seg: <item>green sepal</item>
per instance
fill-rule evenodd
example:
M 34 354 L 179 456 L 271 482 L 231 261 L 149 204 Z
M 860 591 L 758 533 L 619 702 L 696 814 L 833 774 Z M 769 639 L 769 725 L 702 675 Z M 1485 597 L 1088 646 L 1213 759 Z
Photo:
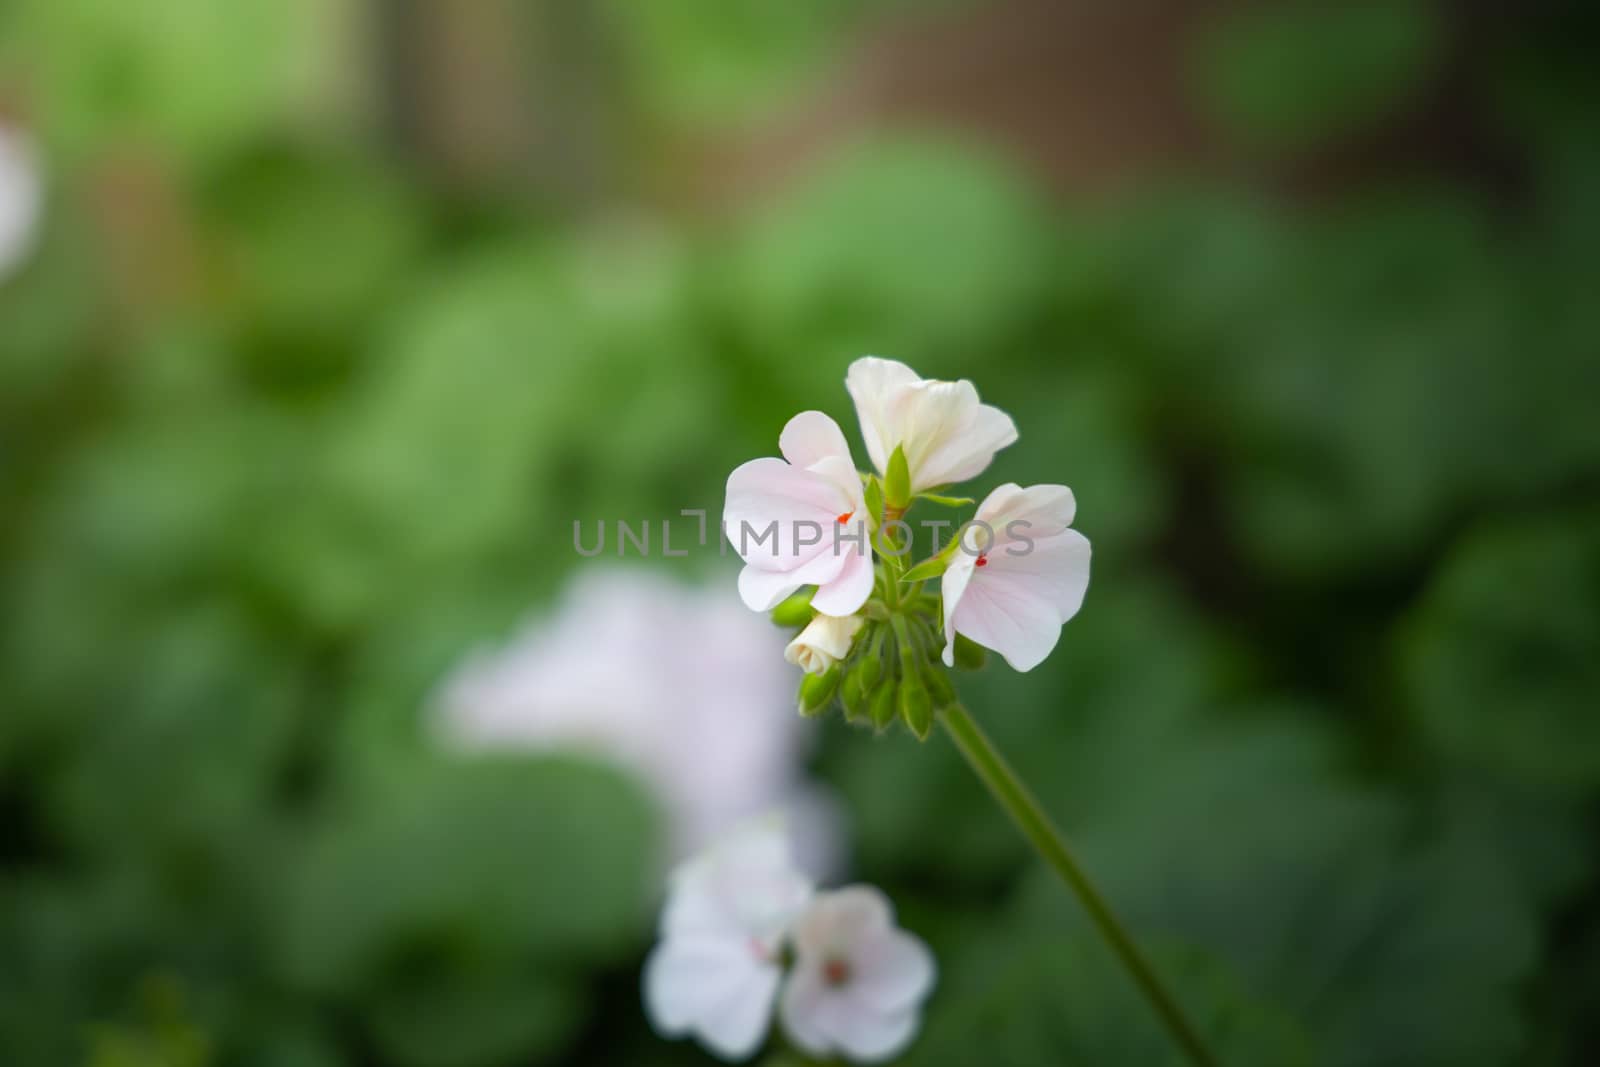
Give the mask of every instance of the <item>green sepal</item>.
M 770 617 L 775 624 L 785 627 L 802 627 L 808 624 L 815 615 L 810 603 L 815 591 L 815 587 L 806 587 L 791 595 L 770 611 Z
M 952 507 L 961 507 L 975 504 L 974 498 L 949 496 L 925 492 L 917 495 L 918 499 L 925 500 L 937 505 Z
M 884 493 L 887 506 L 902 512 L 911 503 L 911 487 L 908 463 L 902 446 L 897 445 L 887 465 L 884 482 Z
M 868 704 L 869 716 L 878 731 L 886 730 L 893 721 L 897 711 L 897 686 L 892 678 L 883 678 L 870 696 Z
M 885 500 L 882 485 L 876 477 L 869 477 L 866 482 L 864 493 L 865 505 L 870 517 L 872 527 L 876 529 L 882 523 L 883 519 Z
M 935 556 L 916 565 L 900 578 L 901 583 L 925 581 L 942 575 L 949 565 L 949 558 L 942 556 Z
M 840 668 L 836 665 L 821 674 L 808 674 L 803 677 L 799 690 L 798 705 L 801 714 L 808 717 L 814 716 L 825 711 L 836 692 L 840 681 Z
M 920 677 L 913 675 L 900 682 L 898 697 L 900 714 L 909 729 L 921 740 L 926 740 L 931 732 L 933 720 L 933 702 L 928 690 Z
M 979 670 L 985 665 L 987 658 L 987 651 L 981 646 L 957 632 L 954 644 L 954 655 L 955 665 L 962 670 Z

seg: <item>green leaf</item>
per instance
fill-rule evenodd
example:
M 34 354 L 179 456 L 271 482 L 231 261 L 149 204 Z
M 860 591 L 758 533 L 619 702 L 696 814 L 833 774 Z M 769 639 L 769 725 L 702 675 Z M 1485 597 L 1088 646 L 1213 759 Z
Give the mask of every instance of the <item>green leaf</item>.
M 364 1015 L 386 1057 L 399 1067 L 488 1067 L 529 1058 L 559 1047 L 583 1017 L 579 992 L 557 974 L 502 974 L 491 971 L 445 979 L 404 982 L 375 996 Z
M 1430 6 L 1411 0 L 1404 2 L 1337 4 L 1294 3 L 1242 9 L 1219 21 L 1204 39 L 1200 61 L 1202 97 L 1230 129 L 1266 147 L 1298 149 L 1352 134 L 1395 113 L 1424 82 L 1440 52 L 1443 28 Z
M 954 960 L 942 960 L 939 1009 L 929 1012 L 927 1029 L 904 1061 L 911 1067 L 965 1067 L 971 1063 L 1056 1064 L 1069 1067 L 1133 1064 L 1151 1067 L 1191 1067 L 1192 1061 L 1176 1046 L 1101 939 L 1088 930 L 1067 934 L 1012 929 L 1002 938 L 974 928 Z M 1231 1067 L 1307 1067 L 1318 1062 L 1302 1026 L 1283 1009 L 1251 994 L 1220 958 L 1192 947 L 1164 941 L 1147 953 L 1218 1061 Z
M 639 788 L 625 775 L 577 760 L 495 757 L 414 767 L 375 788 L 352 809 L 332 817 L 297 862 L 276 943 L 279 966 L 294 987 L 360 997 L 386 990 L 420 958 L 433 965 L 425 969 L 448 976 L 469 960 L 474 968 L 532 957 L 603 960 L 627 949 L 642 932 L 652 855 L 652 822 Z
M 1471 534 L 1444 562 L 1404 631 L 1400 651 L 1412 712 L 1429 739 L 1456 760 L 1534 784 L 1568 788 L 1600 786 L 1600 716 L 1595 715 L 1595 694 L 1600 691 L 1600 601 L 1584 592 L 1600 589 L 1600 515 L 1582 512 L 1482 527 Z

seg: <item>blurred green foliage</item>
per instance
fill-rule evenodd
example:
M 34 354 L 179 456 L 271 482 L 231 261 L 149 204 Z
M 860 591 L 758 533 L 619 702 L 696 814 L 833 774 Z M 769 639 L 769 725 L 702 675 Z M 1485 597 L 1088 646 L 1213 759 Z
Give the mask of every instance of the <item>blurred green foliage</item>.
M 1459 172 L 1363 176 L 1309 209 L 1218 183 L 1147 189 L 1109 206 L 1063 210 L 1000 158 L 947 138 L 886 138 L 845 152 L 741 219 L 716 228 L 633 214 L 574 224 L 513 200 L 476 204 L 380 148 L 287 132 L 295 45 L 327 29 L 295 5 L 71 2 L 8 10 L 0 56 L 29 70 L 54 167 L 53 207 L 36 256 L 0 292 L 0 1044 L 15 1064 L 481 1067 L 539 1062 L 700 1063 L 702 1054 L 647 1032 L 637 996 L 665 841 L 641 789 L 603 767 L 557 758 L 454 759 L 428 742 L 420 714 L 444 670 L 554 591 L 573 566 L 571 517 L 646 517 L 717 502 L 728 469 L 771 448 L 786 416 L 812 406 L 847 420 L 843 367 L 864 351 L 905 359 L 927 375 L 968 376 L 1023 429 L 987 479 L 1071 483 L 1097 556 L 1093 588 L 1052 662 L 1024 677 L 992 665 L 964 687 L 970 704 L 1068 831 L 1230 1064 L 1576 1064 L 1593 1058 L 1600 933 L 1594 824 L 1600 787 L 1600 450 L 1596 78 L 1565 21 L 1497 41 L 1472 76 L 1521 179 L 1509 203 Z M 845 796 L 860 876 L 883 885 L 940 958 L 941 984 L 909 1063 L 1176 1063 L 1144 1005 L 943 742 L 871 741 L 834 723 L 814 769 Z M 1443 26 L 1422 4 L 1262 10 L 1219 25 L 1196 57 L 1201 98 L 1267 157 L 1359 133 L 1405 103 L 1431 71 Z M 621 30 L 640 87 L 668 114 L 748 117 L 874 4 L 652 6 Z M 154 216 L 178 252 L 115 256 L 116 226 Z M 128 144 L 144 144 L 167 213 L 154 212 L 124 169 Z M 734 593 L 725 566 L 683 561 Z

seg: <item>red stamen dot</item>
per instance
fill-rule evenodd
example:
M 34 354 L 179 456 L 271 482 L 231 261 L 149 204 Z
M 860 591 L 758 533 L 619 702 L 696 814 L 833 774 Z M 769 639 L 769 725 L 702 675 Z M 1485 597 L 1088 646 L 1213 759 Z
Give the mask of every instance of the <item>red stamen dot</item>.
M 848 522 L 853 515 L 853 511 L 849 512 L 843 513 L 837 517 L 837 523 L 842 525 Z
M 987 566 L 987 557 L 984 555 L 980 555 L 977 559 L 975 565 L 979 567 Z
M 829 985 L 838 986 L 845 984 L 850 979 L 850 966 L 847 961 L 839 959 L 830 959 L 824 964 L 823 973 L 825 980 Z

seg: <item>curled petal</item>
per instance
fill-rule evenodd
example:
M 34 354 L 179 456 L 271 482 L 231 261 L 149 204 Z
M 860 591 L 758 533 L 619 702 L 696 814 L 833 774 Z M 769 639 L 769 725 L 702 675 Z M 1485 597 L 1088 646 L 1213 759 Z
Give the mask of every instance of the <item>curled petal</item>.
M 1076 504 L 1072 491 L 1067 486 L 1048 484 L 1031 486 L 1025 489 L 1014 483 L 1006 483 L 988 494 L 974 517 L 989 524 L 995 531 L 997 541 L 1025 538 L 1037 539 L 1056 535 L 1067 529 L 1075 518 Z
M 770 611 L 802 586 L 812 584 L 824 587 L 836 580 L 849 562 L 849 556 L 833 554 L 831 548 L 825 548 L 808 559 L 804 565 L 791 570 L 779 570 L 763 565 L 764 561 L 751 561 L 740 573 L 738 583 L 741 598 L 747 607 L 756 611 Z
M 946 666 L 954 667 L 954 645 L 957 632 L 954 616 L 976 571 L 976 558 L 963 550 L 957 550 L 941 579 L 941 590 L 943 606 L 943 629 L 946 639 L 946 643 L 942 658 Z
M 832 418 L 819 411 L 805 411 L 792 417 L 779 435 L 780 450 L 787 461 L 795 467 L 807 468 L 827 458 L 843 458 L 848 465 L 850 456 L 849 447 L 839 426 Z
M 874 579 L 872 558 L 853 544 L 844 544 L 839 550 L 842 554 L 843 562 L 840 570 L 832 579 L 820 585 L 811 602 L 814 608 L 825 615 L 836 616 L 849 616 L 858 611 L 871 595 Z M 864 542 L 866 537 L 865 522 L 858 522 L 855 531 Z

